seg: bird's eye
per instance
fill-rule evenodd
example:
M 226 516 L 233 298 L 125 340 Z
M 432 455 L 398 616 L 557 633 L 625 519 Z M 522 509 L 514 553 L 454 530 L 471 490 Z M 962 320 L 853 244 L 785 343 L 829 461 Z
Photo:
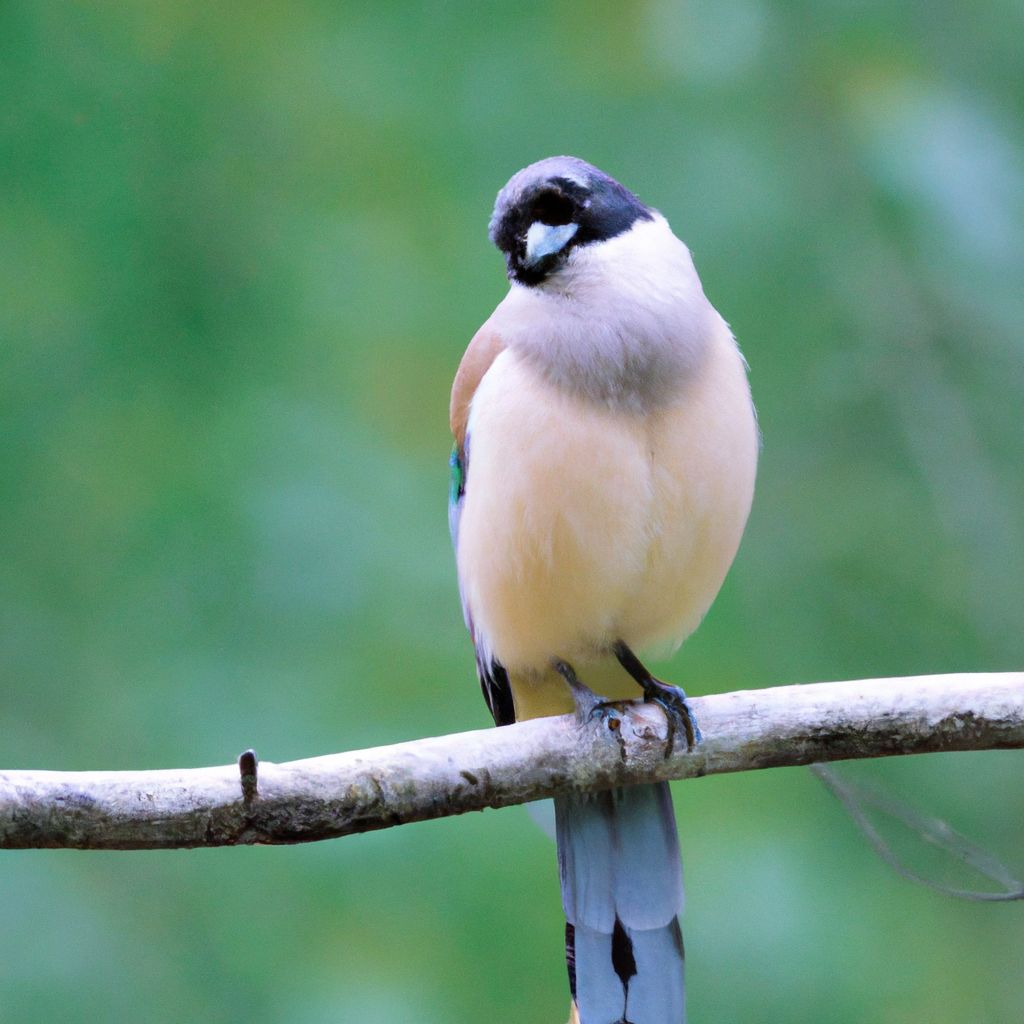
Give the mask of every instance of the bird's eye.
M 570 198 L 559 192 L 550 191 L 541 193 L 534 201 L 532 209 L 532 220 L 554 226 L 568 224 L 573 220 L 576 210 L 575 204 Z

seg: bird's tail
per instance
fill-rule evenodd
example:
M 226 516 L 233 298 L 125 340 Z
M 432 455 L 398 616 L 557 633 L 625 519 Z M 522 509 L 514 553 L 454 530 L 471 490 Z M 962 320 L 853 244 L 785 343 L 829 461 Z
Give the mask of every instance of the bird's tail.
M 563 903 L 566 916 L 566 950 L 571 989 L 581 1024 L 685 1024 L 683 943 L 678 919 L 683 903 L 682 873 L 674 813 L 667 783 L 622 788 L 605 792 L 566 795 L 555 799 L 557 838 Z

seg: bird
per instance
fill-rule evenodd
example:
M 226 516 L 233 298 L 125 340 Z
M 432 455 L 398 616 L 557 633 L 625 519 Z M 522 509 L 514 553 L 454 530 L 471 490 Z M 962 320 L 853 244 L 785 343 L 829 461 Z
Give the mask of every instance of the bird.
M 760 437 L 744 359 L 728 325 L 706 298 L 689 250 L 659 213 L 609 175 L 576 156 L 542 158 L 517 172 L 497 194 L 488 235 L 505 259 L 509 291 L 470 341 L 454 378 L 449 409 L 453 438 L 449 516 L 463 613 L 474 645 L 480 686 L 496 725 L 573 712 L 582 718 L 616 714 L 616 702 L 639 698 L 661 705 L 669 719 L 669 743 L 701 741 L 684 690 L 656 679 L 640 658 L 670 654 L 695 630 L 717 594 L 737 551 L 752 503 Z M 681 1024 L 685 1019 L 684 952 L 679 922 L 684 893 L 677 830 L 667 782 L 594 793 L 574 792 L 554 800 L 572 1016 L 583 1024 Z

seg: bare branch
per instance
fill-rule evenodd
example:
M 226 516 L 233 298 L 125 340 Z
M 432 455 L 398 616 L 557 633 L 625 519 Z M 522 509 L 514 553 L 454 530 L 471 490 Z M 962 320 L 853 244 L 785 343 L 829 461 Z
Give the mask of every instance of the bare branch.
M 314 841 L 416 821 L 536 800 L 570 788 L 595 788 L 813 762 L 931 752 L 1024 747 L 1024 673 L 927 676 L 803 685 L 735 692 L 691 700 L 705 738 L 697 749 L 665 755 L 666 722 L 658 707 L 631 705 L 619 730 L 611 731 L 596 721 L 581 727 L 572 716 L 534 720 L 514 725 L 278 764 L 259 760 L 247 750 L 233 766 L 140 772 L 0 771 L 0 848 L 150 849 Z

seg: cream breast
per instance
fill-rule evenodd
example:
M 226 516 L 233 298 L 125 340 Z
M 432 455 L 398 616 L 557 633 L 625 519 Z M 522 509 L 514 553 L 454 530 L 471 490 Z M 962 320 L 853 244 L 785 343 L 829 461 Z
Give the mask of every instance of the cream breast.
M 737 549 L 752 498 L 758 441 L 744 365 L 726 326 L 718 319 L 698 366 L 669 401 L 646 413 L 615 407 L 558 387 L 524 354 L 508 348 L 498 354 L 478 385 L 469 409 L 470 470 L 459 535 L 458 571 L 479 639 L 513 674 L 537 675 L 557 656 L 583 666 L 606 657 L 609 644 L 619 638 L 635 649 L 675 647 L 696 627 L 718 590 Z

